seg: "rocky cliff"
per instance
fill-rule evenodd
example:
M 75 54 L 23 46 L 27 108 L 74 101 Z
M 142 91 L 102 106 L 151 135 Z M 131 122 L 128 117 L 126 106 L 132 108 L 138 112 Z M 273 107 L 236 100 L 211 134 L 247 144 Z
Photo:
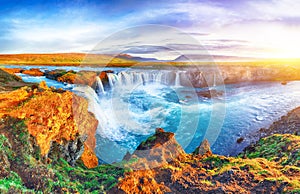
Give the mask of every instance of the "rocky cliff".
M 45 159 L 50 158 L 55 159 L 61 157 L 73 165 L 80 156 L 86 167 L 94 167 L 98 165 L 97 159 L 93 151 L 95 147 L 95 133 L 98 122 L 91 113 L 88 112 L 88 105 L 86 100 L 77 96 L 70 92 L 48 88 L 43 82 L 38 86 L 25 87 L 9 92 L 1 93 L 0 98 L 0 117 L 3 118 L 10 117 L 24 120 L 28 130 L 29 134 L 35 138 L 36 142 L 40 149 L 41 154 Z
M 258 66 L 260 65 L 254 66 L 246 66 L 242 65 L 238 66 L 238 65 L 234 66 L 228 65 L 220 65 L 218 66 L 200 66 L 196 68 L 188 68 L 186 75 L 194 87 L 203 87 L 223 84 L 227 84 L 245 82 L 268 81 L 285 81 L 300 80 L 300 67 L 287 66 L 281 65 L 283 66 Z
M 285 81 L 300 80 L 300 69 L 296 67 L 288 66 L 237 66 L 223 65 L 219 66 L 209 66 L 187 67 L 179 67 L 178 70 L 185 73 L 176 74 L 174 71 L 173 74 L 168 75 L 169 82 L 173 83 L 175 79 L 175 76 L 179 76 L 180 84 L 183 86 L 190 86 L 191 83 L 195 87 L 202 87 L 213 86 L 223 84 L 227 84 L 245 82 L 268 81 Z M 45 73 L 48 78 L 63 82 L 83 84 L 93 86 L 95 82 L 95 77 L 99 76 L 104 86 L 109 87 L 107 73 L 114 73 L 111 71 L 107 72 L 107 71 L 93 73 L 91 72 L 82 72 L 76 73 L 71 71 L 62 73 L 56 70 L 51 72 Z M 54 78 L 51 74 L 55 75 Z M 166 66 L 165 69 L 169 69 Z

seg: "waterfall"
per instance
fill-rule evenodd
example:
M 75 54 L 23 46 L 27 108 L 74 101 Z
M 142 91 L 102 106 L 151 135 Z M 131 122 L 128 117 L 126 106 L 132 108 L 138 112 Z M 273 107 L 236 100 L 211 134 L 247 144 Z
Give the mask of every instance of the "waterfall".
M 121 132 L 117 130 L 118 128 L 118 123 L 113 116 L 113 112 L 108 112 L 108 110 L 114 110 L 110 107 L 112 103 L 102 103 L 100 102 L 104 100 L 99 99 L 99 96 L 91 87 L 87 86 L 76 86 L 78 87 L 74 87 L 72 91 L 78 95 L 83 97 L 87 99 L 89 103 L 88 107 L 88 111 L 92 112 L 95 116 L 98 121 L 98 127 L 97 132 L 103 137 L 105 137 L 109 139 L 120 139 L 120 137 L 124 136 Z M 76 113 L 79 114 L 81 113 Z
M 101 80 L 97 75 L 96 80 L 96 91 L 100 94 L 104 94 L 105 93 L 103 85 Z
M 109 84 L 110 88 L 114 88 L 113 87 L 116 82 L 118 78 L 117 77 L 114 73 L 107 73 Z
M 180 72 L 177 71 L 176 73 L 175 82 L 175 87 L 177 87 L 181 86 L 180 83 Z
M 214 72 L 213 77 L 213 87 L 217 86 L 216 85 L 216 76 Z
M 100 159 L 110 162 L 118 161 L 122 159 L 127 150 L 131 151 L 135 149 L 145 137 L 153 133 L 154 129 L 159 126 L 165 126 L 173 129 L 179 126 L 182 111 L 184 111 L 182 106 L 190 111 L 194 111 L 195 106 L 188 104 L 188 101 L 184 101 L 184 97 L 178 96 L 177 89 L 182 86 L 186 86 L 189 80 L 194 78 L 188 75 L 191 75 L 183 70 L 178 71 L 171 69 L 163 70 L 141 69 L 132 69 L 129 71 L 106 72 L 107 79 L 96 78 L 94 91 L 90 86 L 78 86 L 73 89 L 74 92 L 86 98 L 89 102 L 89 111 L 93 113 L 98 121 L 97 136 L 97 146 L 95 150 Z M 110 153 L 112 148 L 119 151 Z M 192 96 L 193 93 L 189 94 L 181 94 L 183 95 Z M 194 93 L 193 87 L 186 90 L 192 90 Z M 188 100 L 195 99 L 190 97 Z
M 123 87 L 137 85 L 143 85 L 151 83 L 157 83 L 166 85 L 179 87 L 182 86 L 182 82 L 184 83 L 187 78 L 183 72 L 176 72 L 171 70 L 149 71 L 151 70 L 147 71 L 123 71 L 116 74 L 112 73 L 107 73 L 109 87 L 112 89 L 116 87 Z

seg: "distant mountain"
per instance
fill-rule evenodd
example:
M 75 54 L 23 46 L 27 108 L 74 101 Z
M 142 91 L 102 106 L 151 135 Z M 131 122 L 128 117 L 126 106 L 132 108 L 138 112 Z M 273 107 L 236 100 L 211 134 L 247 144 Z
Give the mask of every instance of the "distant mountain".
M 245 57 L 232 56 L 218 55 L 194 55 L 190 54 L 192 55 L 182 55 L 173 60 L 173 61 L 178 62 L 190 62 L 188 61 L 199 62 L 216 61 L 249 61 L 258 60 L 257 58 Z
M 131 60 L 141 62 L 162 62 L 165 60 L 159 60 L 155 58 L 148 58 L 138 57 L 132 56 L 128 54 L 121 54 L 116 57 L 127 60 Z

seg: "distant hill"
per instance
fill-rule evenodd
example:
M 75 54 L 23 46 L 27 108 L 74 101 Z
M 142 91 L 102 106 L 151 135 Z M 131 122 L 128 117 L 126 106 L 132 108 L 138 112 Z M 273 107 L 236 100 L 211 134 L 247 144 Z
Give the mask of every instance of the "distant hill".
M 219 65 L 240 65 L 249 66 L 284 65 L 291 66 L 300 67 L 300 59 L 295 58 L 287 59 L 262 59 L 246 57 L 215 55 L 182 55 L 173 60 L 159 60 L 155 58 L 149 58 L 137 57 L 126 54 L 115 55 L 103 54 L 70 53 L 53 53 L 51 54 L 0 54 L 0 65 L 23 65 L 56 66 L 99 66 L 122 67 L 126 67 L 134 65 L 139 66 L 160 66 L 164 65 L 181 66 L 185 66 L 190 64 L 205 65 L 210 64 L 209 62 L 217 63 Z
M 0 54 L 0 64 L 31 65 L 65 65 L 63 66 L 73 65 L 77 66 L 78 65 L 108 65 L 106 64 L 114 65 L 114 64 L 118 65 L 122 65 L 136 63 L 132 58 L 132 60 L 118 57 L 113 57 L 112 55 L 96 54 L 74 53 L 56 53 L 52 54 Z
M 260 59 L 248 57 L 229 56 L 221 55 L 182 55 L 173 60 L 175 62 L 190 62 L 188 61 L 197 62 L 201 62 L 218 61 L 255 61 Z

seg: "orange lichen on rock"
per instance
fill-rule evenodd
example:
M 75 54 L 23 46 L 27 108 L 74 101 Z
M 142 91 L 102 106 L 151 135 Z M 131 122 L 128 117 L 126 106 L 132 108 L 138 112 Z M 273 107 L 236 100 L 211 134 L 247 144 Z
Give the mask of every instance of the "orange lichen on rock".
M 37 68 L 33 68 L 28 70 L 23 70 L 22 73 L 25 74 L 33 76 L 42 76 L 45 74 L 41 71 L 39 71 L 41 70 Z
M 60 77 L 57 78 L 57 81 L 62 82 L 71 83 L 69 84 L 74 84 L 76 79 L 76 74 L 71 72 L 69 72 L 65 74 Z
M 73 71 L 69 71 L 67 72 L 63 70 L 55 70 L 47 72 L 45 74 L 47 78 L 56 80 L 56 81 L 68 83 L 73 84 L 79 84 L 91 86 L 94 84 L 96 79 L 97 73 L 92 71 L 81 71 L 77 72 Z
M 81 71 L 76 74 L 77 75 L 75 81 L 76 84 L 81 84 L 91 86 L 94 84 L 96 79 L 97 73 L 92 71 Z
M 98 164 L 98 159 L 91 148 L 85 143 L 84 147 L 84 151 L 82 155 L 81 154 L 81 159 L 86 167 L 89 168 L 93 168 L 97 166 Z
M 126 174 L 124 179 L 121 180 L 121 184 L 118 185 L 118 188 L 114 188 L 110 193 L 122 193 L 119 191 L 122 191 L 128 193 L 154 193 L 161 194 L 172 191 L 169 188 L 165 186 L 163 182 L 157 182 L 154 177 L 156 177 L 156 174 L 154 170 L 139 170 L 141 171 L 136 171 L 134 175 L 131 173 Z
M 1 94 L 0 97 L 1 102 L 0 105 L 0 116 L 7 115 L 17 118 L 26 119 L 25 122 L 28 128 L 29 133 L 36 138 L 36 141 L 39 146 L 43 156 L 47 156 L 48 153 L 51 147 L 52 142 L 56 142 L 62 144 L 67 141 L 72 141 L 81 136 L 87 136 L 85 143 L 86 152 L 84 156 L 90 156 L 88 157 L 83 157 L 84 162 L 90 165 L 87 167 L 94 167 L 98 165 L 98 163 L 94 161 L 97 159 L 93 152 L 95 145 L 95 133 L 98 123 L 98 122 L 94 117 L 92 113 L 88 112 L 88 102 L 83 98 L 77 96 L 71 92 L 67 91 L 58 93 L 47 87 L 45 83 L 41 83 L 39 87 L 33 89 L 26 87 L 9 93 Z M 20 102 L 25 102 L 19 106 Z M 7 106 L 12 108 L 8 110 Z M 93 161 L 88 161 L 89 158 Z
M 0 98 L 0 117 L 1 117 L 6 114 L 7 114 L 14 108 L 19 105 L 31 96 L 32 94 L 27 92 L 25 87 L 21 89 L 10 92 L 1 93 Z
M 1 68 L 1 69 L 10 74 L 19 73 L 20 73 L 24 70 L 23 69 L 19 68 Z

